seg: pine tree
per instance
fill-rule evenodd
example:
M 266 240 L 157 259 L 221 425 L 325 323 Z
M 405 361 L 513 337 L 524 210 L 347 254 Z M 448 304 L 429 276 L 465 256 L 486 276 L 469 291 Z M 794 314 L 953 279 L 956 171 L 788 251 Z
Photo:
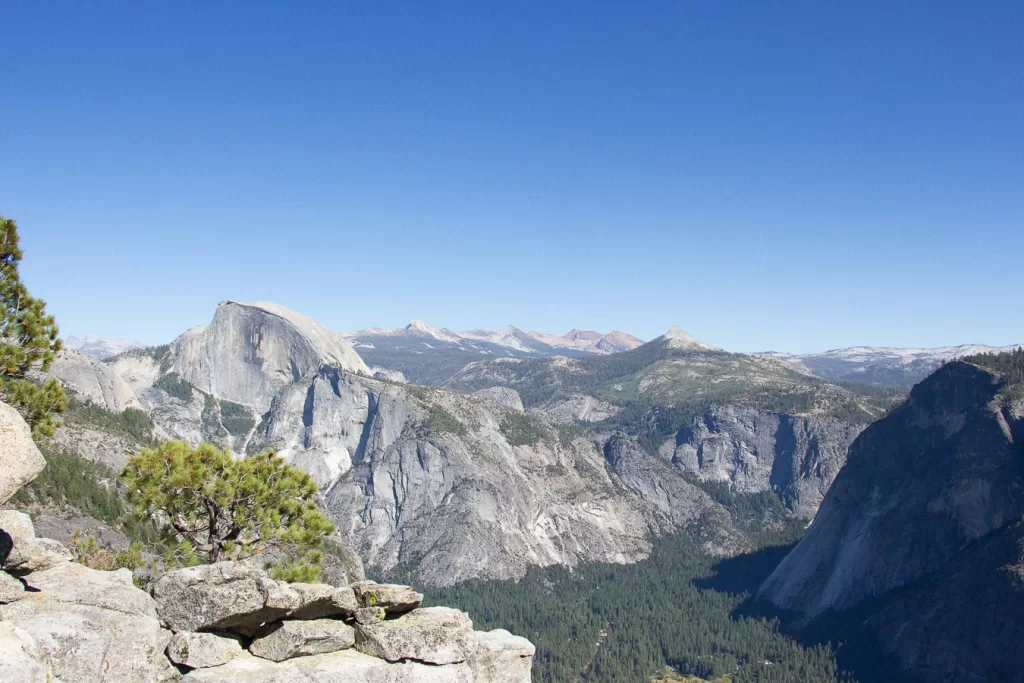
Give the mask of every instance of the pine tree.
M 23 415 L 37 437 L 51 437 L 59 424 L 55 416 L 66 409 L 67 398 L 59 382 L 54 377 L 44 381 L 41 386 L 26 377 L 31 370 L 47 371 L 61 345 L 54 317 L 46 313 L 44 301 L 31 296 L 20 279 L 18 267 L 23 255 L 19 245 L 19 237 L 15 221 L 0 216 L 0 399 L 14 406 Z
M 227 450 L 222 451 L 205 442 L 194 449 L 182 441 L 164 441 L 156 449 L 144 449 L 130 459 L 121 476 L 126 485 L 128 497 L 141 514 L 165 520 L 183 542 L 180 551 L 186 564 L 203 558 L 212 563 L 226 559 L 241 559 L 273 547 L 288 548 L 288 558 L 275 568 L 274 577 L 292 581 L 316 581 L 322 560 L 320 546 L 324 536 L 333 533 L 334 528 L 316 505 L 317 486 L 309 475 L 289 465 L 271 450 L 236 462 Z

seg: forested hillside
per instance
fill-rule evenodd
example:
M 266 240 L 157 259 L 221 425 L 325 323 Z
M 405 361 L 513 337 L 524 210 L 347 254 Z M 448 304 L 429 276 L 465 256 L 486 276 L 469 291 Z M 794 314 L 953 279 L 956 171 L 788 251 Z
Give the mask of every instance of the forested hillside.
M 762 681 L 805 683 L 875 681 L 878 668 L 862 679 L 839 666 L 850 666 L 832 642 L 785 633 L 780 620 L 752 612 L 750 597 L 758 582 L 772 570 L 802 531 L 796 525 L 765 539 L 766 547 L 744 558 L 723 561 L 699 553 L 700 535 L 712 531 L 705 525 L 692 531 L 658 538 L 651 559 L 632 565 L 599 564 L 580 567 L 573 571 L 558 567 L 531 570 L 521 582 L 473 581 L 426 593 L 431 604 L 455 605 L 469 612 L 478 628 L 505 628 L 528 637 L 537 647 L 533 680 L 542 683 L 643 683 L 669 666 L 675 672 L 708 680 L 725 676 L 734 683 Z M 884 680 L 899 681 L 895 675 Z

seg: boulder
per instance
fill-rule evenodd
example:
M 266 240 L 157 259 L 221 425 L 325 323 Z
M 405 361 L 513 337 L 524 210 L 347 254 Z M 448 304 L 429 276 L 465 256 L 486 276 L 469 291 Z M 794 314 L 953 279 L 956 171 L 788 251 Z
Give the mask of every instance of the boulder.
M 383 608 L 387 614 L 395 614 L 408 612 L 418 607 L 423 599 L 423 595 L 404 585 L 381 584 L 371 581 L 362 581 L 355 583 L 351 586 L 361 607 Z
M 128 614 L 157 618 L 156 604 L 150 595 L 133 584 L 131 571 L 123 568 L 115 571 L 96 570 L 74 562 L 69 562 L 44 571 L 32 573 L 26 579 L 29 586 L 60 601 L 92 606 Z
M 233 634 L 195 633 L 178 633 L 172 637 L 167 648 L 167 655 L 172 662 L 193 669 L 215 667 L 228 663 L 243 652 L 240 636 Z
M 4 403 L 0 403 L 0 504 L 4 504 L 22 487 L 33 480 L 45 466 L 45 460 L 32 439 L 31 430 L 19 413 L 12 407 Z
M 498 629 L 488 632 L 474 632 L 478 647 L 468 661 L 473 673 L 475 683 L 519 683 L 530 680 L 535 647 L 531 642 L 524 638 L 513 635 L 506 630 Z
M 211 565 L 195 566 L 168 572 L 152 584 L 151 590 L 160 618 L 175 632 L 215 629 L 255 632 L 264 623 L 272 621 L 288 612 L 291 596 L 281 595 L 278 585 L 258 569 L 232 562 L 222 562 Z M 283 605 L 267 608 L 268 599 Z
M 473 675 L 467 664 L 435 666 L 412 662 L 392 664 L 350 649 L 331 653 L 301 657 L 278 663 L 256 657 L 245 652 L 226 665 L 191 671 L 183 677 L 182 683 L 340 683 L 349 681 L 363 683 L 474 683 Z
M 59 542 L 52 539 L 30 539 L 20 544 L 16 543 L 5 565 L 5 569 L 17 574 L 25 574 L 47 570 L 53 567 L 68 563 L 73 559 L 71 552 Z
M 40 663 L 51 671 L 53 677 L 65 683 L 129 683 L 171 681 L 178 675 L 164 654 L 171 636 L 154 617 L 134 615 L 93 606 L 64 602 L 44 593 L 28 593 L 22 600 L 0 607 L 0 620 L 26 633 L 39 643 L 41 652 Z M 15 677 L 1 680 L 21 681 Z
M 0 604 L 5 604 L 17 601 L 24 597 L 24 586 L 21 581 L 7 573 L 0 570 Z
M 53 680 L 46 667 L 42 662 L 43 654 L 39 644 L 30 634 L 8 622 L 0 622 L 0 680 L 23 683 L 49 683 Z
M 327 584 L 314 584 L 294 583 L 282 586 L 282 590 L 294 592 L 297 596 L 290 611 L 285 615 L 287 619 L 298 620 L 321 619 L 329 617 L 343 617 L 347 618 L 353 616 L 359 606 L 352 588 L 348 587 L 336 588 Z
M 271 625 L 250 644 L 249 650 L 252 654 L 262 658 L 278 662 L 296 657 L 328 653 L 350 648 L 354 645 L 355 640 L 354 629 L 343 622 L 329 619 L 318 619 L 302 621 L 284 621 Z
M 24 574 L 41 571 L 69 562 L 73 556 L 60 542 L 50 539 L 36 539 L 33 523 L 27 514 L 12 510 L 2 510 L 0 514 L 0 527 L 10 538 L 11 548 L 3 563 L 4 569 L 17 574 Z
M 185 568 L 166 573 L 152 584 L 152 592 L 160 617 L 175 632 L 207 630 L 227 630 L 253 637 L 264 625 L 283 619 L 316 619 L 328 617 L 351 617 L 359 606 L 351 588 L 335 588 L 325 584 L 289 584 L 272 580 L 260 568 L 248 563 L 222 562 L 217 564 Z
M 465 661 L 476 651 L 477 643 L 469 616 L 459 610 L 443 607 L 429 607 L 415 610 L 395 619 L 373 624 L 356 624 L 356 647 L 360 652 L 392 662 L 410 660 L 437 665 L 452 664 Z

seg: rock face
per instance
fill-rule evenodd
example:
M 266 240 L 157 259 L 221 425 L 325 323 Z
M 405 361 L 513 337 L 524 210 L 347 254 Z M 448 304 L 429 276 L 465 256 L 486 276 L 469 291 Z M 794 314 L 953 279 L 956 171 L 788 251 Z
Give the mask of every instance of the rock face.
M 913 672 L 926 681 L 957 680 L 1024 681 L 1024 640 L 1020 623 L 1024 608 L 1024 524 L 1018 523 L 994 533 L 969 546 L 931 574 L 888 600 L 867 622 L 886 653 L 894 656 L 906 670 Z
M 257 636 L 249 647 L 249 651 L 255 656 L 278 662 L 301 656 L 324 654 L 350 648 L 355 644 L 355 630 L 344 622 L 327 619 L 304 621 L 284 621 L 273 625 Z
M 717 507 L 706 493 L 679 477 L 664 464 L 649 457 L 632 438 L 616 433 L 604 445 L 604 455 L 611 469 L 623 485 L 634 492 L 653 507 L 663 520 L 663 525 L 667 528 L 682 526 L 695 519 L 708 510 Z
M 367 625 L 356 624 L 355 647 L 361 652 L 393 662 L 411 660 L 436 665 L 455 664 L 466 661 L 476 650 L 478 646 L 469 617 L 464 612 L 444 607 L 432 607 L 418 610 L 395 619 Z
M 59 379 L 63 385 L 79 398 L 118 414 L 127 408 L 142 408 L 131 387 L 108 365 L 88 356 L 65 349 L 55 357 L 48 374 Z
M 49 668 L 43 664 L 43 653 L 39 643 L 32 635 L 10 623 L 0 621 L 0 680 L 28 683 L 51 683 L 52 679 Z
M 759 598 L 799 614 L 805 622 L 829 610 L 870 609 L 866 623 L 885 650 L 897 657 L 908 671 L 927 680 L 1022 680 L 1020 611 L 1024 606 L 1024 557 L 1022 553 L 1024 501 L 1024 407 L 1019 386 L 1008 386 L 998 375 L 971 364 L 955 362 L 945 365 L 913 389 L 906 403 L 866 429 L 853 445 L 847 462 L 829 490 L 807 535 L 772 573 L 759 590 Z
M 533 652 L 531 643 L 506 633 L 475 634 L 467 614 L 443 607 L 417 609 L 422 596 L 409 587 L 364 581 L 345 587 L 309 584 L 281 584 L 250 568 L 227 562 L 207 567 L 176 570 L 166 574 L 152 586 L 158 613 L 164 622 L 179 631 L 170 642 L 167 655 L 177 664 L 193 669 L 183 680 L 190 681 L 411 681 L 492 681 L 496 683 L 529 683 Z M 264 622 L 243 654 L 228 634 L 194 633 L 186 629 L 215 628 L 248 634 L 258 618 Z M 182 615 L 189 609 L 200 609 L 206 597 L 213 606 L 200 618 L 185 622 Z M 364 623 L 358 619 L 360 610 L 373 610 L 377 618 Z M 242 597 L 232 600 L 227 597 L 231 590 Z M 261 604 L 254 594 L 266 595 Z
M 175 664 L 193 669 L 214 667 L 228 663 L 243 652 L 242 637 L 233 634 L 193 633 L 176 633 L 171 639 L 167 649 L 168 658 Z
M 0 623 L 16 628 L 39 647 L 30 656 L 52 677 L 43 680 L 59 680 L 65 683 L 135 683 L 139 681 L 172 681 L 176 674 L 163 653 L 172 634 L 162 628 L 155 615 L 155 607 L 146 594 L 132 585 L 130 571 L 103 572 L 83 567 L 75 567 L 58 577 L 52 575 L 55 570 L 26 576 L 27 585 L 37 590 L 16 603 L 0 606 Z M 37 576 L 40 584 L 49 588 L 37 588 Z M 4 680 L 25 680 L 17 677 Z
M 182 683 L 336 683 L 340 681 L 350 681 L 362 683 L 475 683 L 472 671 L 467 664 L 435 666 L 412 662 L 395 664 L 351 650 L 343 650 L 333 653 L 302 657 L 279 663 L 272 662 L 244 653 L 228 664 L 220 667 L 193 670 L 182 678 Z M 529 679 L 507 679 L 502 683 L 528 683 Z
M 522 413 L 476 398 L 440 390 L 412 390 L 359 379 L 368 408 L 351 468 L 328 486 L 324 498 L 340 532 L 371 566 L 385 571 L 401 564 L 416 567 L 418 580 L 430 584 L 449 584 L 473 577 L 520 578 L 530 565 L 569 564 L 592 561 L 638 561 L 649 553 L 647 505 L 618 484 L 606 468 L 604 458 L 592 442 L 580 438 L 564 443 L 552 427 L 541 420 L 524 422 L 534 433 L 511 432 L 507 425 L 523 422 Z M 269 422 L 272 430 L 278 414 L 272 410 Z
M 21 599 L 25 593 L 24 586 L 22 582 L 4 571 L 0 571 L 0 604 L 7 604 Z
M 11 547 L 4 556 L 0 558 L 0 564 L 6 571 L 20 575 L 35 571 L 41 571 L 70 561 L 72 555 L 62 544 L 51 539 L 37 538 L 30 518 L 26 514 L 11 510 L 2 510 L 0 514 L 0 533 L 11 541 Z
M 571 423 L 576 421 L 597 422 L 610 418 L 620 412 L 620 408 L 591 396 L 583 394 L 572 394 L 572 395 L 549 400 L 531 409 L 532 413 L 539 414 L 556 423 Z
M 177 339 L 171 347 L 172 368 L 179 376 L 204 392 L 263 411 L 268 407 L 271 399 L 282 387 L 303 377 L 307 372 L 324 364 L 369 376 L 371 372 L 343 337 L 323 327 L 311 319 L 276 304 L 225 301 L 220 303 L 211 324 L 194 328 Z
M 730 482 L 738 492 L 758 492 L 772 490 L 799 516 L 806 519 L 813 517 L 825 493 L 845 462 L 848 449 L 865 425 L 845 423 L 834 418 L 791 416 L 765 412 L 750 408 L 726 406 L 711 408 L 678 433 L 674 441 L 666 443 L 661 451 L 670 455 L 673 463 L 703 480 Z
M 469 662 L 474 674 L 475 683 L 500 683 L 504 681 L 530 681 L 532 662 L 535 652 L 535 646 L 527 640 L 500 629 L 489 632 L 475 632 L 477 647 Z
M 994 374 L 965 363 L 950 363 L 913 389 L 907 403 L 867 429 L 852 446 L 848 461 L 829 491 L 808 534 L 784 560 L 761 588 L 761 595 L 783 608 L 814 616 L 828 609 L 841 609 L 903 585 L 936 568 L 969 543 L 1011 521 L 1020 519 L 1024 509 L 1020 448 L 1013 438 L 1022 428 L 1021 422 L 994 401 L 1003 385 Z
M 166 573 L 153 584 L 151 593 L 160 606 L 160 617 L 175 632 L 206 630 L 210 629 L 231 630 L 251 634 L 267 623 L 282 617 L 290 611 L 301 607 L 301 599 L 297 593 L 270 579 L 261 571 L 253 567 L 233 562 L 223 562 L 212 565 L 203 565 Z
M 32 440 L 30 428 L 17 411 L 6 403 L 0 403 L 0 504 L 6 503 L 20 488 L 34 479 L 45 465 L 45 460 Z

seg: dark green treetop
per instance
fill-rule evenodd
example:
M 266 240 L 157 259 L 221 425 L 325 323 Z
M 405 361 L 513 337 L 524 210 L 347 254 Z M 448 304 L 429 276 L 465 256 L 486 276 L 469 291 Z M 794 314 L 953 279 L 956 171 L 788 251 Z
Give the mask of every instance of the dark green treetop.
M 18 267 L 23 255 L 15 221 L 0 216 L 0 399 L 14 406 L 24 417 L 37 437 L 51 437 L 58 423 L 55 416 L 63 411 L 67 404 L 67 398 L 59 382 L 52 377 L 40 385 L 26 378 L 31 369 L 46 372 L 62 345 L 54 317 L 46 313 L 44 301 L 31 296 L 20 278 Z

